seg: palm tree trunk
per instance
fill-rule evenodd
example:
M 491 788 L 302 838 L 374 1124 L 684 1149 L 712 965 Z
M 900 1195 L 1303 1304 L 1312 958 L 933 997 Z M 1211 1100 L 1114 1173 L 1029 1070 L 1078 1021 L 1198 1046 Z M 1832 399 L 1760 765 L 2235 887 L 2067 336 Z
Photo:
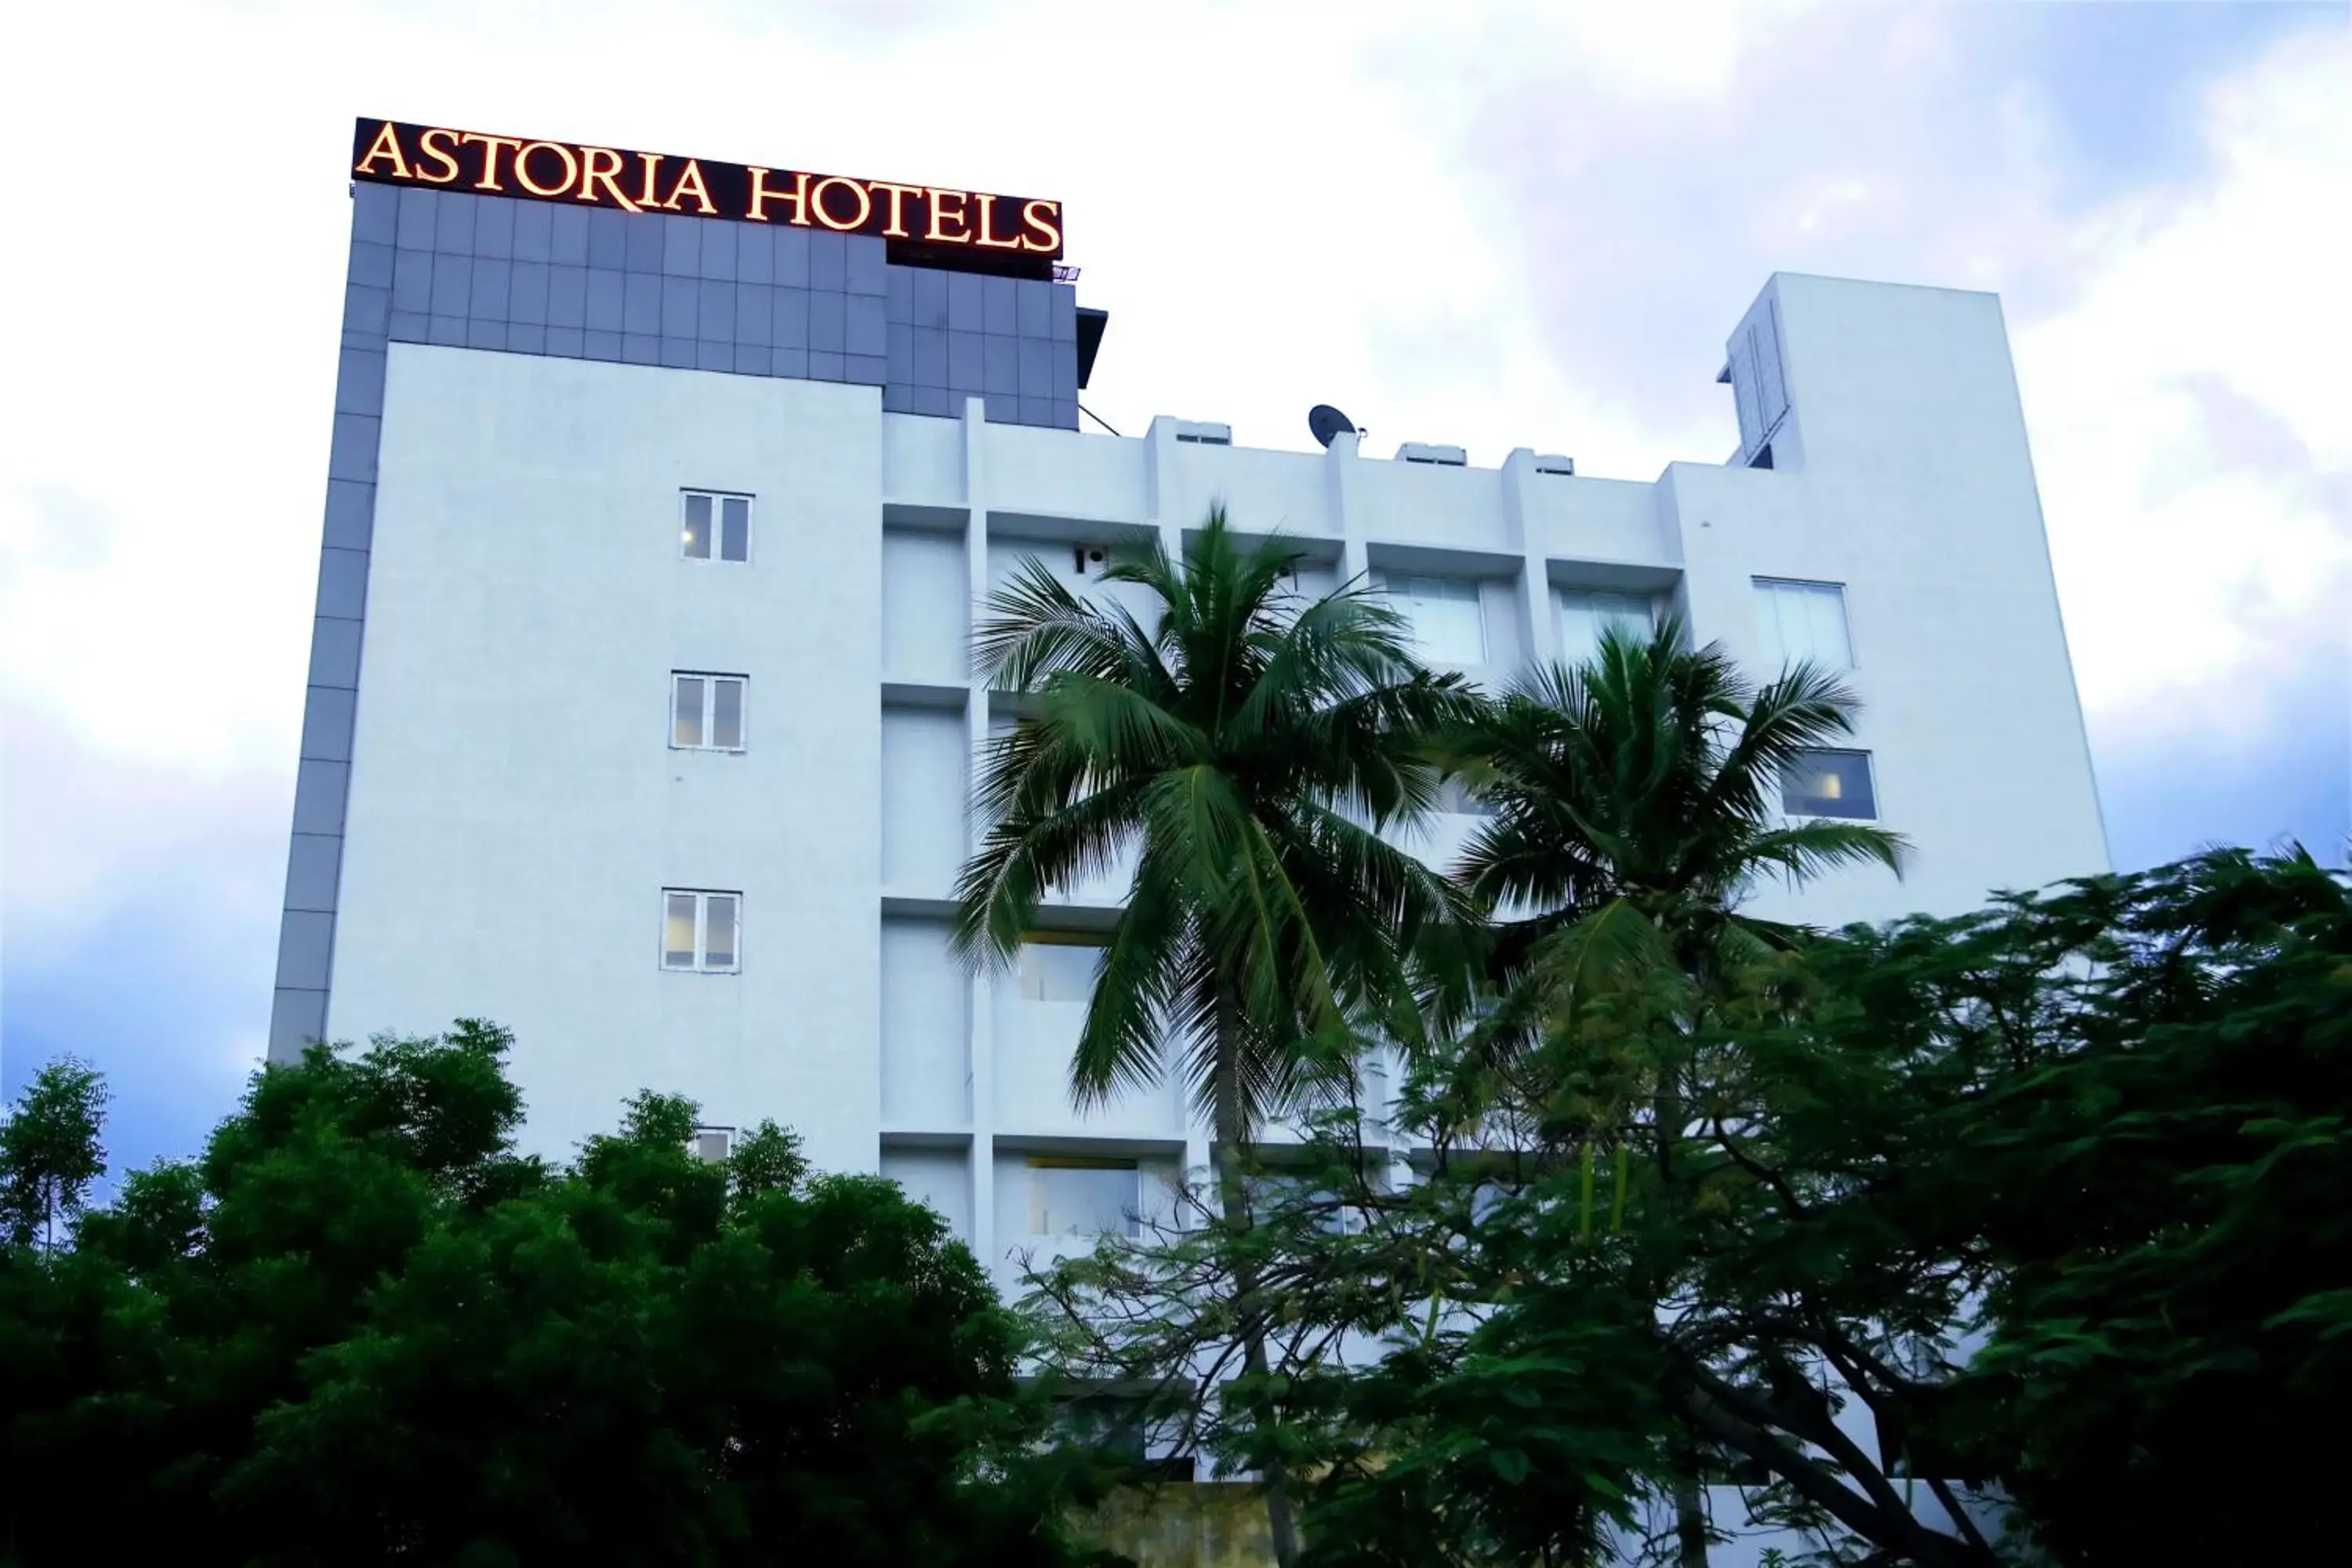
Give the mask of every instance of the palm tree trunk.
M 1237 1053 L 1243 1048 L 1235 1009 L 1230 994 L 1221 990 L 1216 1016 L 1214 1118 L 1221 1205 L 1229 1230 L 1237 1235 L 1250 1227 L 1248 1199 L 1243 1166 L 1242 1142 L 1244 1132 L 1240 1096 Z M 1265 1480 L 1272 1546 L 1278 1568 L 1293 1568 L 1298 1555 L 1299 1544 L 1287 1479 L 1278 1467 L 1267 1469 Z M 1253 1324 L 1244 1328 L 1243 1345 L 1245 1374 L 1262 1379 L 1268 1371 L 1263 1331 Z M 1256 1294 L 1256 1270 L 1244 1261 L 1234 1268 L 1235 1299 L 1244 1301 Z

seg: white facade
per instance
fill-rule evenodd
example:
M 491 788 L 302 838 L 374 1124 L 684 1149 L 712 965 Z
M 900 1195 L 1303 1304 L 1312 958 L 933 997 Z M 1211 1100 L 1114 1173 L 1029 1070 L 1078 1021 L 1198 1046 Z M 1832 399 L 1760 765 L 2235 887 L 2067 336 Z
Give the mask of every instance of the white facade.
M 2105 869 L 2102 829 L 1999 303 L 1988 295 L 1777 275 L 1734 343 L 1744 447 L 1731 464 L 1674 463 L 1654 482 L 1567 476 L 1522 449 L 1496 469 L 1366 458 L 1345 435 L 1326 453 L 1204 445 L 1165 418 L 1137 440 L 884 412 L 875 388 L 396 343 L 389 352 L 328 1034 L 436 1030 L 464 1014 L 513 1027 L 533 1147 L 560 1155 L 646 1086 L 693 1095 L 715 1125 L 792 1124 L 820 1168 L 885 1171 L 935 1205 L 998 1268 L 1128 1179 L 1087 1166 L 1132 1159 L 1141 1205 L 1208 1151 L 1174 1084 L 1079 1118 L 1065 1087 L 1080 1008 L 1056 954 L 975 980 L 947 954 L 945 914 L 973 832 L 966 808 L 973 752 L 1006 711 L 970 678 L 965 649 L 974 599 L 1031 553 L 1082 578 L 1085 547 L 1158 535 L 1173 551 L 1216 501 L 1244 531 L 1283 531 L 1314 552 L 1308 590 L 1367 573 L 1431 603 L 1432 636 L 1492 684 L 1645 602 L 1680 606 L 1696 632 L 1767 671 L 1768 646 L 1847 647 L 1878 819 L 1917 847 L 1908 880 L 1859 871 L 1757 907 L 1823 923 L 1974 908 L 1987 891 Z M 668 889 L 740 894 L 740 949 L 721 973 L 667 966 L 664 893 Z M 679 749 L 670 707 L 677 671 L 742 678 L 742 747 Z M 748 560 L 684 558 L 682 492 L 752 497 Z M 1045 924 L 1097 925 L 1118 894 L 1115 879 L 1060 903 Z M 1442 859 L 1465 824 L 1440 821 L 1425 851 Z

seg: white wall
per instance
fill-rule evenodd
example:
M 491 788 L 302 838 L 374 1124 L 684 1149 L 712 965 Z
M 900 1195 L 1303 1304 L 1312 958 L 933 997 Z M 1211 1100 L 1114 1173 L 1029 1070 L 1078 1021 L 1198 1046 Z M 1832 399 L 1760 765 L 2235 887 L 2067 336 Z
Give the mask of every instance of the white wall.
M 970 1156 L 963 1149 L 894 1146 L 884 1149 L 880 1157 L 880 1173 L 899 1183 L 908 1196 L 929 1206 L 945 1220 L 952 1235 L 970 1245 L 973 1233 Z
M 391 350 L 330 1027 L 336 1037 L 442 1027 L 465 1014 L 512 1026 L 532 1146 L 555 1154 L 615 1121 L 625 1095 L 647 1086 L 694 1095 L 711 1121 L 744 1125 L 771 1115 L 799 1127 L 820 1166 L 873 1169 L 878 1121 L 878 689 L 880 407 L 871 389 L 398 344 Z M 745 901 L 740 974 L 665 973 L 657 963 L 663 887 L 740 889 Z M 751 747 L 740 755 L 672 752 L 666 743 L 667 677 L 676 667 L 749 673 Z M 678 491 L 688 486 L 755 494 L 753 559 L 746 565 L 678 558 Z
M 934 897 L 950 893 L 967 852 L 966 816 L 969 741 L 963 711 L 891 704 L 881 709 L 881 822 L 883 884 L 891 889 Z
M 883 671 L 891 680 L 963 684 L 968 669 L 970 591 L 966 576 L 966 552 L 960 535 L 927 530 L 885 528 L 882 546 Z
M 885 1127 L 937 1130 L 966 1129 L 971 1123 L 970 1000 L 971 986 L 965 972 L 950 952 L 946 922 L 898 917 L 882 921 L 881 1051 L 882 1119 Z

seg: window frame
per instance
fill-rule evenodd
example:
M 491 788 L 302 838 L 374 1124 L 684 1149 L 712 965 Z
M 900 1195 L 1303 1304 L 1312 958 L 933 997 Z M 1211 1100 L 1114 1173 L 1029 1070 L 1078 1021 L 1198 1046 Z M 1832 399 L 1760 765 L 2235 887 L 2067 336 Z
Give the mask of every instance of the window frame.
M 1587 653 L 1571 656 L 1567 647 L 1567 618 L 1573 600 L 1588 601 L 1605 596 L 1633 601 L 1642 606 L 1647 635 L 1654 639 L 1662 617 L 1664 596 L 1658 593 L 1635 589 L 1602 587 L 1576 584 L 1554 584 L 1551 595 L 1553 634 L 1561 662 L 1580 666 L 1598 657 L 1601 646 L 1597 637 Z
M 745 933 L 744 896 L 740 889 L 665 887 L 660 893 L 656 963 L 661 973 L 677 974 L 734 974 L 741 973 Z M 668 928 L 672 898 L 691 897 L 695 901 L 694 962 L 690 966 L 669 963 Z M 709 960 L 709 914 L 710 900 L 719 898 L 733 900 L 733 951 L 729 964 L 714 965 Z
M 1788 788 L 1785 773 L 1780 780 L 1780 807 L 1783 819 L 1797 822 L 1819 821 L 1882 823 L 1886 820 L 1885 806 L 1876 775 L 1874 752 L 1867 748 L 1849 746 L 1817 746 L 1801 748 L 1798 755 L 1858 756 L 1868 789 L 1872 809 L 1868 815 L 1827 814 L 1790 810 L 1788 803 Z
M 748 674 L 689 669 L 670 670 L 667 707 L 667 742 L 671 750 L 740 755 L 748 751 L 749 731 Z M 704 683 L 700 732 L 706 739 L 691 745 L 679 742 L 677 736 L 678 681 L 694 679 Z M 720 745 L 709 739 L 715 731 L 718 682 L 733 680 L 742 688 L 738 705 L 738 743 L 732 746 Z
M 1485 579 L 1479 576 L 1405 570 L 1382 571 L 1381 590 L 1384 598 L 1406 618 L 1415 654 L 1425 663 L 1440 668 L 1485 668 L 1494 658 L 1493 639 L 1486 618 Z M 1412 591 L 1420 584 L 1444 584 L 1468 590 L 1468 601 L 1475 614 L 1478 641 L 1478 655 L 1474 660 L 1440 657 L 1428 651 L 1417 623 L 1400 600 L 1419 598 L 1426 602 L 1461 602 L 1453 595 L 1429 595 Z
M 1757 613 L 1759 644 L 1763 639 L 1762 612 L 1767 590 L 1783 586 L 1813 590 L 1834 589 L 1837 596 L 1838 614 L 1846 650 L 1846 662 L 1833 667 L 1816 662 L 1817 668 L 1841 672 L 1857 671 L 1861 666 L 1847 599 L 1848 584 L 1843 581 L 1751 574 L 1751 594 Z M 1789 658 L 1785 637 L 1781 639 L 1780 668 L 1786 668 L 1798 661 Z
M 1081 1237 L 1122 1236 L 1131 1239 L 1141 1237 L 1146 1222 L 1143 1202 L 1145 1169 L 1141 1157 L 1131 1154 L 1061 1154 L 1033 1152 L 1023 1154 L 1024 1195 L 1029 1212 L 1030 1238 L 1057 1240 Z M 1036 1230 L 1038 1198 L 1034 1184 L 1038 1172 L 1050 1170 L 1067 1170 L 1123 1173 L 1133 1178 L 1132 1208 L 1122 1206 L 1118 1213 L 1123 1228 L 1117 1231 Z
M 1088 1005 L 1099 974 L 1090 973 L 1083 988 L 1083 994 L 1074 998 L 1032 994 L 1029 989 L 1031 974 L 1026 966 L 1030 949 L 1051 949 L 1065 954 L 1074 950 L 1087 954 L 1090 970 L 1098 968 L 1108 945 L 1099 933 L 1055 931 L 1033 931 L 1025 933 L 1011 967 L 1014 1000 L 1024 1005 Z
M 755 494 L 699 487 L 680 487 L 677 517 L 677 559 L 697 565 L 749 565 L 755 560 Z M 691 499 L 700 497 L 712 501 L 710 551 L 705 555 L 693 555 L 688 549 L 687 510 Z M 744 555 L 740 562 L 724 557 L 724 502 L 736 500 L 744 502 Z

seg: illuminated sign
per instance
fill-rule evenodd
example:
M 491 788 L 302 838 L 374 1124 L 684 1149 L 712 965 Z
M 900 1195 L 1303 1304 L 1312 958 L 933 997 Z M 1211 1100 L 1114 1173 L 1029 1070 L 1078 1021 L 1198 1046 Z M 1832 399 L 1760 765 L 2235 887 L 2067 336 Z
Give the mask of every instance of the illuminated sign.
M 446 128 L 362 119 L 355 127 L 352 174 L 357 179 L 587 205 L 632 212 L 656 212 L 830 229 L 925 246 L 1030 257 L 1041 264 L 1063 254 L 1062 213 L 1056 201 L 739 164 L 579 143 L 491 135 Z

